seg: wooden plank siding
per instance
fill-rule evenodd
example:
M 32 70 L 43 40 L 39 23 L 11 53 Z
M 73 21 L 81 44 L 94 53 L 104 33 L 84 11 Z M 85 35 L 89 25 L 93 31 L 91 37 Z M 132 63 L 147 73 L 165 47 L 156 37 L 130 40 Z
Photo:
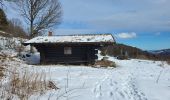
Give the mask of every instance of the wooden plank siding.
M 62 63 L 69 64 L 94 64 L 96 59 L 97 59 L 97 49 L 100 47 L 109 46 L 107 45 L 112 45 L 116 42 L 112 34 L 76 34 L 74 35 L 69 35 L 45 36 L 38 36 L 23 43 L 22 44 L 26 46 L 27 45 L 34 46 L 40 53 L 40 60 L 41 64 L 64 64 Z M 69 50 L 71 50 L 70 47 L 72 48 L 72 52 Z M 66 47 L 68 48 L 65 48 Z
M 62 63 L 67 64 L 93 64 L 95 63 L 95 59 L 97 59 L 97 50 L 95 49 L 99 48 L 97 46 L 89 45 L 40 45 L 42 46 L 39 45 L 35 46 L 40 53 L 41 64 L 64 64 Z M 64 54 L 64 47 L 71 47 L 72 49 L 72 54 Z

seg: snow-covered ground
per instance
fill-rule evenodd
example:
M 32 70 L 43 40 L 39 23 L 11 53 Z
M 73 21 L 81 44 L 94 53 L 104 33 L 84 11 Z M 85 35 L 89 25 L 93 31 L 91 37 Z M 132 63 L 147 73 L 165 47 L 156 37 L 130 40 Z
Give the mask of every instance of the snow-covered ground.
M 67 65 L 69 66 L 59 65 L 38 65 L 40 66 L 33 65 L 29 66 L 28 69 L 29 71 L 42 72 L 46 73 L 48 79 L 53 81 L 60 89 L 58 90 L 46 91 L 48 92 L 44 95 L 38 97 L 39 99 L 44 100 L 50 99 L 51 100 L 107 100 L 170 100 L 170 66 L 164 63 L 144 60 L 139 60 L 135 59 L 129 60 L 118 60 L 111 57 L 109 57 L 109 59 L 115 61 L 118 66 L 117 68 L 93 68 L 89 66 L 75 66 Z M 30 97 L 31 100 L 37 98 L 37 97 L 38 96 L 34 95 Z
M 57 90 L 52 90 L 46 91 L 46 93 L 40 96 L 36 94 L 33 95 L 28 99 L 33 100 L 37 99 L 42 100 L 48 100 L 46 99 L 53 100 L 170 100 L 170 66 L 165 63 L 157 61 L 158 62 L 152 61 L 135 59 L 127 60 L 118 60 L 112 57 L 108 57 L 110 61 L 114 61 L 117 65 L 117 68 L 93 68 L 90 66 L 76 66 L 66 65 L 68 66 L 62 65 L 28 65 L 21 61 L 15 62 L 17 61 L 7 61 L 6 64 L 10 65 L 12 69 L 16 69 L 13 67 L 16 67 L 21 73 L 26 70 L 30 72 L 37 72 L 44 73 L 47 79 L 52 81 L 61 89 Z M 17 55 L 15 50 L 6 49 L 5 45 L 8 40 L 0 36 L 0 44 L 2 49 L 0 53 L 4 53 L 14 57 Z M 28 63 L 34 61 L 32 64 L 35 64 L 40 61 L 38 56 L 34 56 L 30 54 L 31 55 L 25 55 L 24 59 Z M 98 55 L 100 60 L 103 56 Z M 36 55 L 40 55 L 37 52 Z
M 108 57 L 110 61 L 114 61 L 117 65 L 117 68 L 93 68 L 90 66 L 75 66 L 67 65 L 69 66 L 61 65 L 28 65 L 21 61 L 18 62 L 12 61 L 6 63 L 11 66 L 13 70 L 15 66 L 19 66 L 17 68 L 21 74 L 24 70 L 28 70 L 31 74 L 31 72 L 36 72 L 45 73 L 47 80 L 53 81 L 60 89 L 56 90 L 52 90 L 46 91 L 46 93 L 40 96 L 36 94 L 33 95 L 28 99 L 33 100 L 37 99 L 42 100 L 48 100 L 46 99 L 55 100 L 170 100 L 170 66 L 165 63 L 152 61 L 135 59 L 127 60 L 118 60 L 112 57 Z M 5 45 L 11 43 L 8 38 L 0 37 L 1 53 L 4 53 L 14 57 L 17 52 L 12 49 L 6 49 L 9 47 Z M 36 64 L 39 60 L 39 54 L 33 55 L 25 53 L 23 59 L 28 63 L 32 64 Z M 101 59 L 102 57 L 99 53 L 98 57 Z M 16 44 L 20 44 L 19 40 Z M 15 39 L 13 41 L 17 42 Z

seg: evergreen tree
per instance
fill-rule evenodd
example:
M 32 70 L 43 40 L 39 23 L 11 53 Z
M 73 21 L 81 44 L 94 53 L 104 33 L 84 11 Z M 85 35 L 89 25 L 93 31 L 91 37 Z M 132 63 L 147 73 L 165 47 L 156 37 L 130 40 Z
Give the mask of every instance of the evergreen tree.
M 6 27 L 8 26 L 8 22 L 5 14 L 3 10 L 3 9 L 0 8 L 0 30 L 2 30 Z

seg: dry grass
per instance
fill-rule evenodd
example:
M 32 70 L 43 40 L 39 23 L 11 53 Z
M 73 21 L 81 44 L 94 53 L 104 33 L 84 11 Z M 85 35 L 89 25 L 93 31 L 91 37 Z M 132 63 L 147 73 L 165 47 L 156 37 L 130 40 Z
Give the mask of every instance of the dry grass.
M 144 60 L 147 59 L 149 58 L 145 55 L 139 55 L 135 58 L 144 59 Z
M 116 66 L 115 62 L 107 60 L 99 60 L 101 61 L 96 61 L 95 65 L 93 66 L 98 67 L 96 66 L 103 67 L 116 67 Z
M 46 74 L 43 72 L 37 73 L 39 72 L 29 72 L 28 68 L 27 70 L 26 68 L 23 72 L 23 68 L 22 70 L 18 70 L 17 68 L 21 67 L 21 64 L 16 64 L 17 62 L 18 61 L 14 61 L 16 65 L 13 65 L 7 63 L 14 60 L 14 59 L 9 57 L 5 55 L 0 55 L 0 77 L 1 75 L 3 77 L 0 81 L 0 99 L 5 100 L 19 99 L 22 100 L 28 100 L 28 98 L 32 95 L 42 95 L 47 91 L 53 89 L 60 89 L 51 81 L 50 81 L 46 78 Z M 17 67 L 10 70 L 10 68 L 15 67 L 13 66 Z M 4 76 L 5 73 L 5 78 Z
M 36 93 L 44 94 L 46 90 L 54 89 L 58 89 L 52 81 L 48 81 L 46 78 L 46 74 L 43 73 L 43 72 L 39 74 L 40 73 L 35 73 L 29 74 L 29 73 L 25 71 L 24 75 L 19 78 L 19 76 L 16 76 L 12 78 L 11 82 L 12 90 L 11 92 L 14 94 L 18 95 L 20 97 L 18 98 L 24 99 L 22 98 L 27 98 L 32 95 Z
M 4 70 L 5 70 L 1 65 L 0 67 L 0 80 L 4 75 Z
M 4 59 L 2 55 L 0 55 L 0 80 L 4 75 L 4 71 L 5 71 L 3 63 L 4 62 L 3 58 Z
M 34 75 L 29 74 L 26 72 L 25 71 L 23 76 L 15 75 L 14 74 L 11 78 L 10 85 L 11 87 L 10 92 L 13 94 L 17 95 L 21 100 L 28 99 L 28 97 L 37 92 L 39 92 L 43 93 L 44 91 L 49 89 L 47 85 L 48 84 L 45 78 L 46 77 L 41 74 L 32 74 Z
M 12 98 L 15 96 L 21 100 L 28 100 L 31 95 L 37 94 L 41 95 L 46 94 L 44 93 L 48 90 L 55 89 L 60 89 L 58 88 L 57 88 L 55 84 L 51 81 L 49 81 L 46 79 L 46 75 L 43 73 L 31 73 L 27 71 L 24 71 L 22 75 L 18 74 L 16 74 L 15 69 L 13 73 L 13 74 L 9 75 L 11 76 L 9 81 L 7 84 L 3 85 L 2 83 L 0 87 L 3 87 L 3 92 L 1 89 L 1 95 L 0 93 L 1 98 L 5 99 L 9 98 L 11 99 Z M 10 94 L 10 97 L 9 96 Z

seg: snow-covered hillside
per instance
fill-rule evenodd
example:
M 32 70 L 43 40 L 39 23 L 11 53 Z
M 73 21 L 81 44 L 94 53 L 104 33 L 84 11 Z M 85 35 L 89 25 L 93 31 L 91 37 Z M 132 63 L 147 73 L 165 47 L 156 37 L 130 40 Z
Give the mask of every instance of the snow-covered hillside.
M 170 49 L 165 49 L 161 50 L 154 50 L 150 51 L 150 53 L 158 55 L 166 56 L 170 56 Z
M 44 100 L 50 99 L 51 100 L 107 100 L 170 100 L 170 66 L 163 62 L 158 62 L 143 60 L 131 59 L 133 60 L 118 60 L 111 57 L 109 57 L 110 60 L 115 61 L 118 66 L 117 68 L 93 68 L 89 66 L 75 66 L 67 65 L 69 66 L 59 65 L 50 65 L 38 66 L 32 65 L 25 68 L 31 72 L 41 72 L 46 73 L 47 77 L 47 79 L 51 80 L 61 89 L 46 92 L 45 94 L 40 96 L 34 95 L 28 99 L 32 100 L 38 97 L 39 99 Z
M 25 41 L 23 40 L 25 39 L 11 37 L 10 39 L 10 37 L 6 37 L 0 36 L 0 47 L 3 49 L 14 49 L 14 46 L 21 45 L 21 42 Z
M 40 95 L 36 94 L 32 94 L 29 98 L 29 100 L 33 100 L 38 98 L 40 100 L 48 100 L 46 99 L 53 100 L 93 100 L 170 100 L 170 65 L 166 64 L 165 62 L 134 59 L 128 60 L 118 60 L 113 57 L 108 56 L 109 60 L 113 61 L 117 64 L 117 68 L 94 68 L 90 66 L 84 66 L 62 65 L 28 65 L 20 60 L 5 61 L 5 65 L 10 65 L 6 69 L 10 70 L 15 69 L 22 73 L 26 70 L 30 73 L 43 73 L 46 77 L 47 80 L 54 82 L 59 89 L 57 90 L 49 90 L 44 93 Z M 6 51 L 8 55 L 12 55 L 17 52 L 11 48 L 11 50 L 6 48 L 5 43 L 9 44 L 9 39 L 4 37 L 0 37 L 0 45 L 2 49 L 3 53 Z M 32 59 L 35 63 L 40 58 L 37 56 L 33 56 L 29 55 L 36 59 Z M 11 40 L 16 42 L 16 44 L 21 44 L 15 37 Z M 6 84 L 8 84 L 8 79 L 11 77 L 6 76 L 5 79 Z M 100 60 L 103 56 L 98 55 Z M 10 50 L 14 51 L 9 53 Z M 27 58 L 24 59 L 27 60 Z

